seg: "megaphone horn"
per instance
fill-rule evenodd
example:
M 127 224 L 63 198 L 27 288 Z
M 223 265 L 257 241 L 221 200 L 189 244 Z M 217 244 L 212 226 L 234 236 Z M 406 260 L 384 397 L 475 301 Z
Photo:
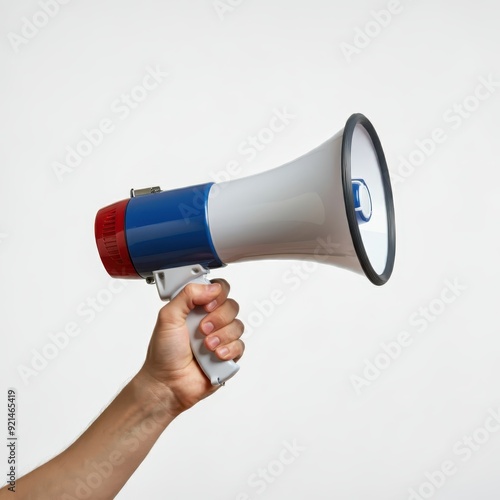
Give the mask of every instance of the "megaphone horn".
M 343 130 L 313 150 L 293 161 L 275 169 L 243 178 L 215 184 L 209 183 L 162 192 L 158 187 L 132 191 L 132 197 L 99 210 L 96 217 L 95 234 L 101 260 L 111 276 L 121 278 L 143 278 L 156 283 L 161 299 L 173 298 L 188 283 L 194 281 L 208 283 L 206 276 L 210 269 L 237 262 L 264 259 L 294 259 L 319 261 L 365 275 L 375 285 L 385 285 L 393 272 L 396 242 L 393 198 L 389 174 L 381 143 L 371 122 L 363 114 L 354 114 L 348 120 Z M 237 372 L 238 366 L 232 361 L 222 361 L 204 347 L 202 335 L 196 331 L 204 313 L 200 308 L 188 315 L 192 350 L 202 369 L 214 384 L 221 384 Z

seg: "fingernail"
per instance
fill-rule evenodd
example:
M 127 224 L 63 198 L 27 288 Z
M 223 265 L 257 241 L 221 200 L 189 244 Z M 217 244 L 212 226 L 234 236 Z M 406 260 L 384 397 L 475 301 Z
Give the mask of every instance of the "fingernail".
M 207 285 L 207 287 L 208 291 L 212 293 L 220 290 L 220 284 L 209 284 L 211 285 Z
M 208 335 L 209 334 L 214 330 L 214 326 L 213 323 L 209 322 L 207 322 L 202 325 L 202 329 L 204 333 Z
M 212 337 L 207 340 L 207 343 L 210 349 L 214 349 L 216 347 L 220 344 L 220 339 L 217 337 Z
M 224 347 L 218 350 L 218 354 L 219 356 L 224 358 L 225 357 L 229 354 L 229 349 L 226 347 Z
M 218 301 L 214 300 L 213 301 L 209 303 L 206 307 L 208 311 L 212 311 L 216 308 L 217 304 L 217 302 Z

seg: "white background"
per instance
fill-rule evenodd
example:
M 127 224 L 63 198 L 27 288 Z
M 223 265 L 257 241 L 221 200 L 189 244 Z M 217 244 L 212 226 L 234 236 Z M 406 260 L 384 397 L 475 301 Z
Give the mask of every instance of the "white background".
M 499 409 L 498 264 L 498 120 L 500 101 L 498 84 L 467 118 L 452 120 L 456 103 L 476 107 L 473 95 L 481 77 L 499 82 L 499 5 L 495 0 L 457 1 L 401 0 L 401 9 L 370 43 L 348 59 L 342 49 L 387 3 L 382 1 L 247 0 L 218 14 L 211 0 L 171 1 L 149 0 L 72 0 L 16 52 L 8 36 L 21 33 L 24 17 L 31 19 L 41 9 L 36 1 L 1 2 L 0 7 L 0 196 L 1 400 L 10 386 L 18 390 L 20 474 L 27 472 L 66 448 L 90 423 L 141 365 L 160 303 L 155 288 L 134 280 L 92 319 L 78 313 L 89 297 L 105 297 L 110 281 L 98 257 L 93 236 L 94 217 L 98 208 L 128 196 L 129 189 L 161 184 L 163 190 L 210 181 L 232 161 L 239 162 L 241 176 L 267 170 L 307 152 L 340 130 L 352 112 L 364 112 L 373 122 L 383 142 L 393 178 L 398 227 L 398 255 L 393 279 L 380 289 L 362 277 L 321 265 L 294 289 L 282 279 L 294 263 L 285 261 L 245 263 L 212 273 L 229 281 L 245 322 L 274 289 L 282 290 L 286 300 L 246 338 L 247 349 L 240 373 L 225 388 L 174 422 L 120 493 L 118 499 L 156 498 L 236 500 L 241 492 L 253 499 L 331 499 L 404 500 L 448 459 L 456 463 L 456 472 L 430 499 L 498 499 L 500 432 L 481 433 L 489 411 Z M 82 130 L 95 128 L 104 117 L 112 120 L 116 128 L 75 168 L 58 180 L 52 167 L 83 139 Z M 409 333 L 414 342 L 376 379 L 356 393 L 351 381 L 403 330 Z M 69 322 L 75 321 L 82 330 L 46 367 L 24 381 L 18 372 Z M 141 81 L 150 65 L 170 74 L 124 121 L 111 105 Z M 267 126 L 275 109 L 286 109 L 296 117 L 252 162 L 238 150 L 241 143 Z M 399 166 L 437 127 L 443 130 L 447 139 L 410 172 Z M 457 442 L 474 433 L 485 441 L 466 462 L 453 450 Z M 281 468 L 276 462 L 286 441 L 304 448 L 294 462 Z M 447 279 L 465 288 L 452 304 L 439 303 Z M 263 492 L 248 482 L 268 466 L 276 473 Z M 432 302 L 440 314 L 416 324 L 415 314 Z

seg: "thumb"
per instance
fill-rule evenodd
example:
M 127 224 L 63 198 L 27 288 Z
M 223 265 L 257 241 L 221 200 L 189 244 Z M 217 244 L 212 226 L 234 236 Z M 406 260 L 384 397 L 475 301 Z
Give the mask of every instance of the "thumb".
M 167 328 L 177 328 L 183 326 L 189 313 L 197 306 L 202 306 L 208 304 L 212 301 L 220 294 L 222 289 L 221 285 L 217 283 L 211 284 L 200 284 L 190 283 L 184 287 L 182 291 L 168 304 L 161 309 L 159 313 L 159 321 L 162 327 Z

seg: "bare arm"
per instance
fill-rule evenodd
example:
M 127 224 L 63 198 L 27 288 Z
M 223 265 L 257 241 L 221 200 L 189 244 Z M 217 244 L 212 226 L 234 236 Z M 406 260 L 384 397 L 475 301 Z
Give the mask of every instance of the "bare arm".
M 137 375 L 133 378 L 100 416 L 70 447 L 50 461 L 16 481 L 16 500 L 75 500 L 83 498 L 95 500 L 101 500 L 114 498 L 148 453 L 165 428 L 181 413 L 217 390 L 202 373 L 191 353 L 185 319 L 190 310 L 202 304 L 209 313 L 202 322 L 201 330 L 207 335 L 206 345 L 222 359 L 239 359 L 245 347 L 240 339 L 243 329 L 241 322 L 235 319 L 238 309 L 237 303 L 227 298 L 230 286 L 223 280 L 214 285 L 190 285 L 170 303 L 160 310 L 157 323 L 152 336 L 145 363 Z M 4 487 L 0 492 L 0 500 L 11 498 Z

